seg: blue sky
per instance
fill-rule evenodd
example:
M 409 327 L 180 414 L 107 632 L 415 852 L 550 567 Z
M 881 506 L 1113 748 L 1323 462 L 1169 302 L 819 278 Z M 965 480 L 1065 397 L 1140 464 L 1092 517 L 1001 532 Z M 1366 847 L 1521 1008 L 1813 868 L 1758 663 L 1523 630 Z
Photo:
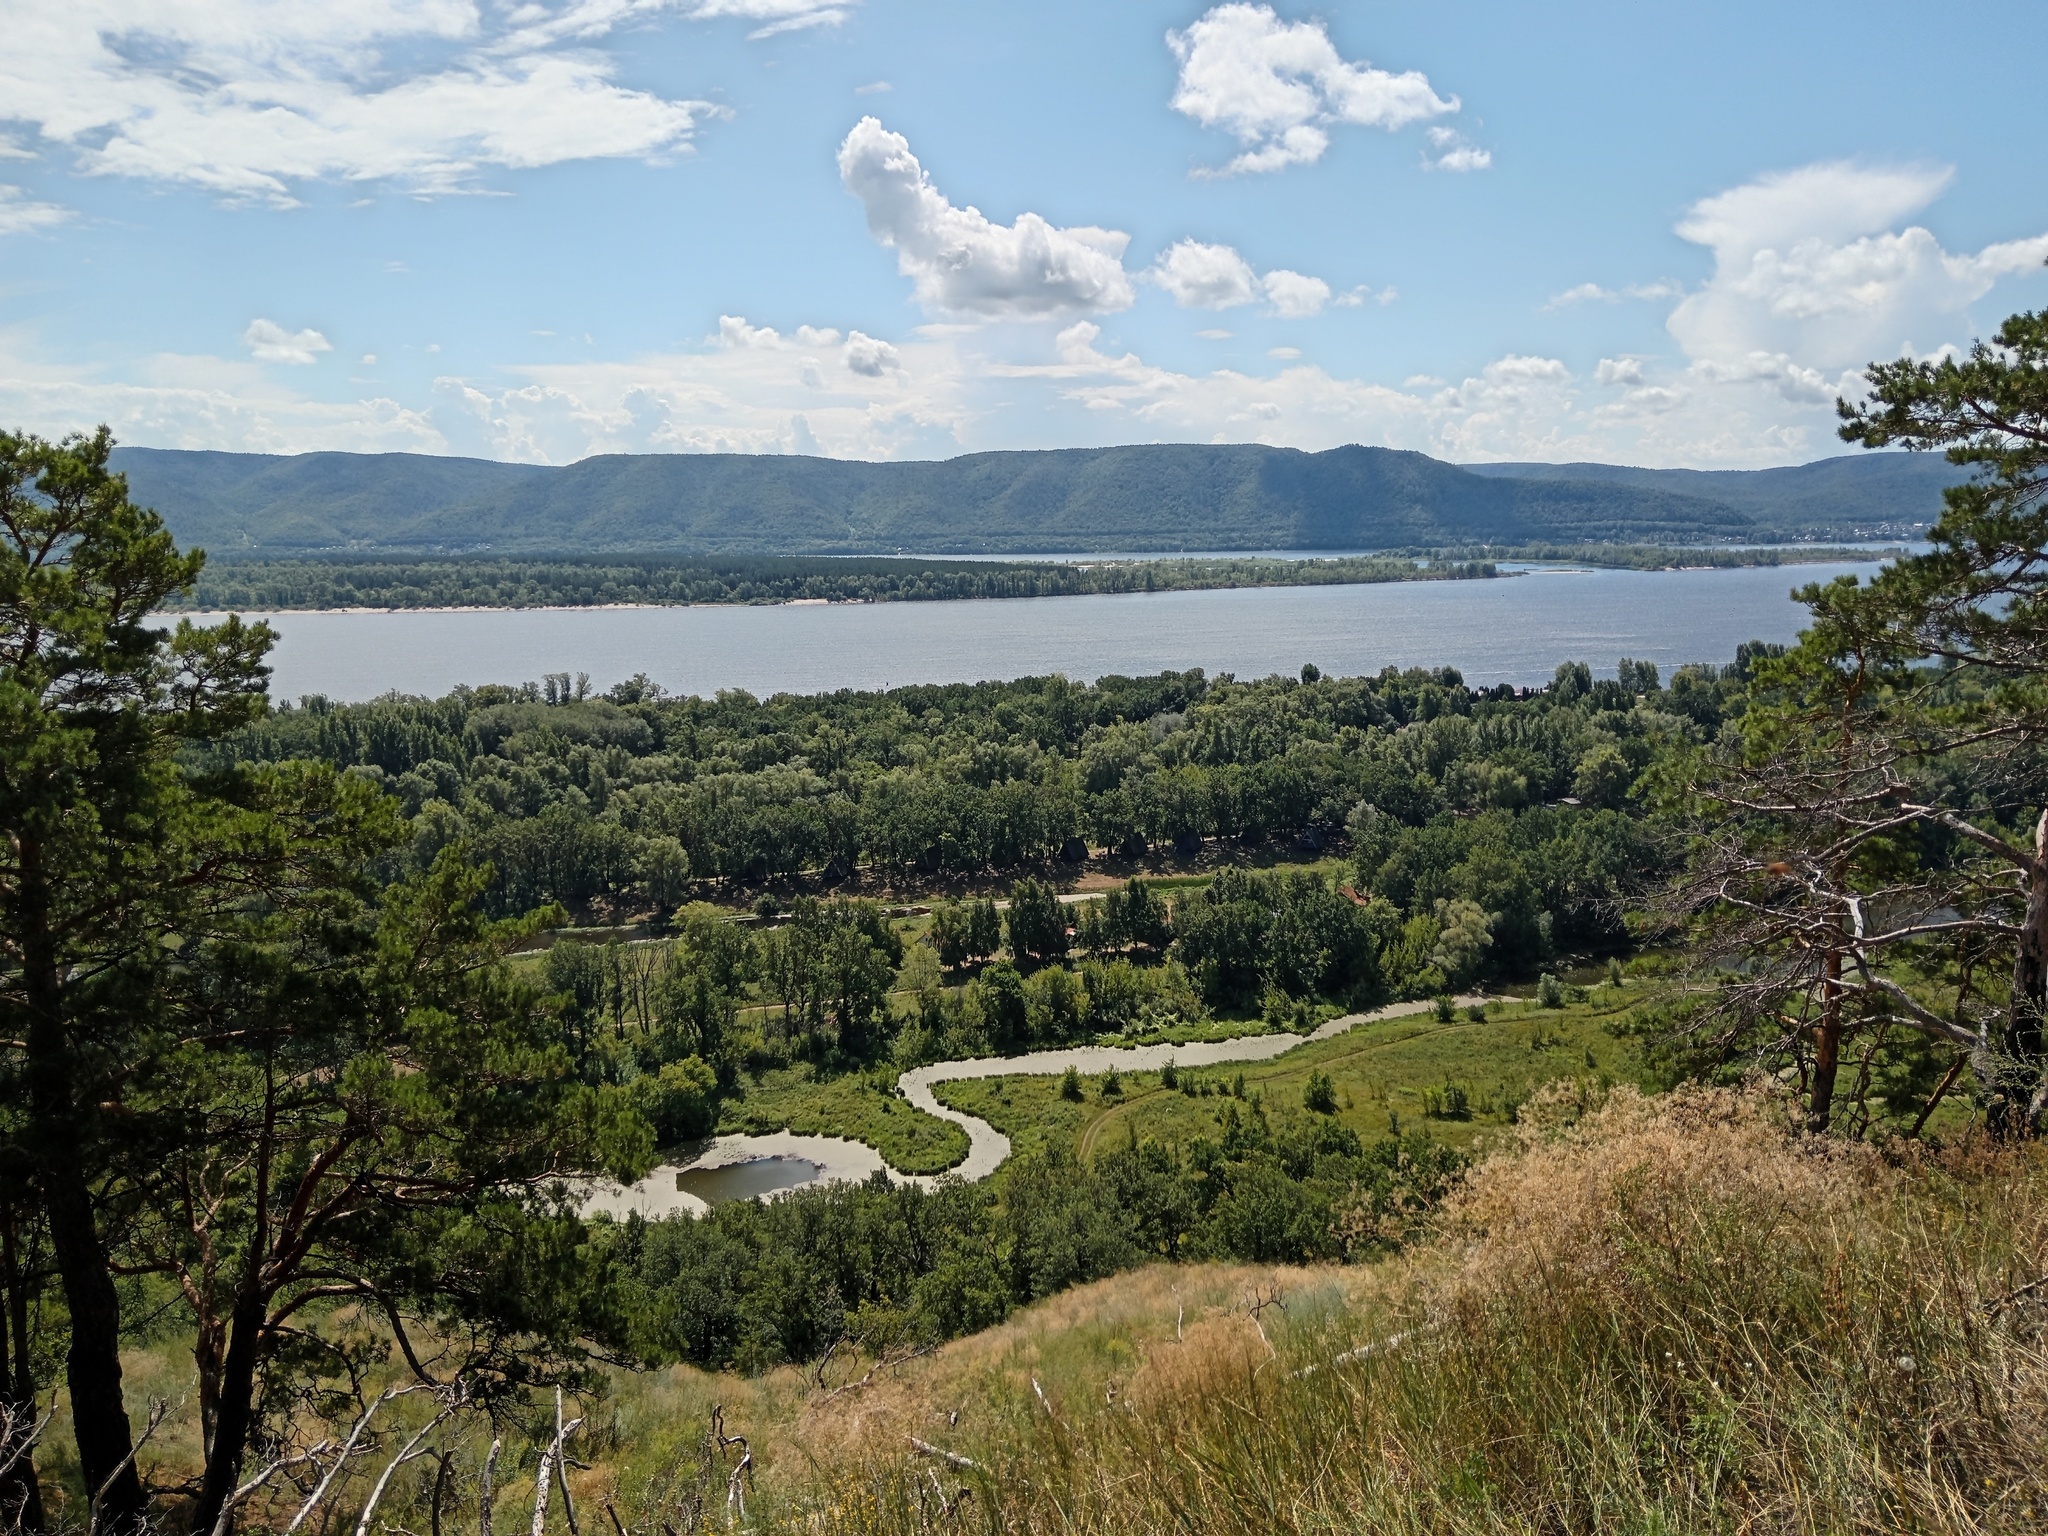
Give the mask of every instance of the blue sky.
M 1968 343 L 2013 310 L 2048 304 L 2048 190 L 2043 97 L 1986 71 L 2048 50 L 2048 8 L 2022 4 L 1417 5 L 971 4 L 933 0 L 149 0 L 9 0 L 11 47 L 0 61 L 0 423 L 54 433 L 107 420 L 130 443 L 269 451 L 400 449 L 560 462 L 606 451 L 814 452 L 869 458 L 1156 440 L 1393 444 L 1456 460 L 1584 458 L 1711 467 L 1797 462 L 1835 451 L 1831 403 L 1868 359 Z

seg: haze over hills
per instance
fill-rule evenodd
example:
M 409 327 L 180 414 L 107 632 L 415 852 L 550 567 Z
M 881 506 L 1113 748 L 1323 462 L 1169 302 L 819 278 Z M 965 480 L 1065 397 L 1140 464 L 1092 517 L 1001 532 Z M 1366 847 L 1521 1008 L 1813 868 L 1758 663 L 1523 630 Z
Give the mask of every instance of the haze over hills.
M 317 453 L 290 457 L 121 447 L 114 458 L 138 500 L 159 510 L 181 541 L 226 557 L 391 552 L 981 553 L 1375 548 L 1564 541 L 1710 542 L 1869 533 L 1893 537 L 1938 515 L 1940 489 L 1960 473 L 1941 460 L 1892 454 L 1826 460 L 1792 469 L 1737 472 L 1662 471 L 1587 464 L 1454 466 L 1415 452 L 1354 446 L 1313 453 L 1255 445 L 1172 445 L 970 454 L 945 461 L 882 463 L 791 456 L 611 454 L 556 468 L 424 455 Z

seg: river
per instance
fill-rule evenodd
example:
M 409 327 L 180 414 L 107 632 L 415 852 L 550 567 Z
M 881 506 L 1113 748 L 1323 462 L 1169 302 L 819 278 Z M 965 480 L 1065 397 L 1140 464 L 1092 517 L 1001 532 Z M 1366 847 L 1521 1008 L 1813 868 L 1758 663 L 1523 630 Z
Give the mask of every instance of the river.
M 653 1220 L 676 1213 L 705 1214 L 713 1204 L 732 1199 L 768 1198 L 812 1183 L 868 1179 L 881 1172 L 897 1182 L 930 1187 L 949 1177 L 972 1182 L 989 1177 L 1010 1156 L 1010 1139 L 985 1120 L 942 1104 L 932 1090 L 941 1083 L 1018 1075 L 1061 1075 L 1070 1068 L 1080 1073 L 1158 1071 L 1170 1062 L 1189 1068 L 1272 1059 L 1302 1045 L 1335 1037 L 1361 1025 L 1417 1015 L 1433 1009 L 1434 1002 L 1408 1002 L 1329 1020 L 1307 1035 L 1280 1032 L 1208 1042 L 1127 1047 L 1073 1046 L 1006 1057 L 979 1057 L 935 1063 L 900 1073 L 896 1088 L 913 1107 L 964 1128 L 970 1148 L 962 1162 L 942 1175 L 897 1175 L 873 1147 L 843 1138 L 780 1132 L 720 1136 L 677 1163 L 664 1163 L 635 1185 L 599 1184 L 585 1195 L 584 1213 L 604 1212 L 622 1220 L 631 1213 Z M 1454 999 L 1460 1008 L 1485 1000 L 1475 994 Z
M 1666 672 L 1690 661 L 1727 661 L 1744 640 L 1789 641 L 1806 613 L 1788 597 L 1793 586 L 1875 569 L 1867 564 L 1651 572 L 1547 569 L 1497 579 L 998 600 L 870 604 L 459 611 L 295 612 L 266 616 L 282 637 L 274 655 L 274 696 L 361 700 L 389 691 L 437 695 L 461 684 L 520 683 L 550 672 L 587 673 L 598 689 L 642 671 L 672 692 L 706 695 L 732 687 L 761 695 L 1063 673 L 1077 680 L 1196 667 L 1248 677 L 1297 672 L 1304 662 L 1343 676 L 1389 667 L 1454 665 L 1471 684 L 1546 683 L 1560 662 L 1581 659 L 1608 675 L 1622 655 L 1654 662 Z

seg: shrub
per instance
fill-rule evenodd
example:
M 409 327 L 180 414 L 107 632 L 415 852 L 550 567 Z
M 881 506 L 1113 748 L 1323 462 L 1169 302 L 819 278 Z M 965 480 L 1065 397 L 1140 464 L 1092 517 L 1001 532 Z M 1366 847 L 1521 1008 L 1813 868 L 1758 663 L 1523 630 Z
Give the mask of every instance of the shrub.
M 1060 1089 L 1060 1097 L 1069 1101 L 1078 1102 L 1083 1098 L 1083 1092 L 1079 1074 L 1075 1066 L 1069 1065 L 1062 1077 Z
M 1564 1007 L 1567 999 L 1566 989 L 1564 984 L 1557 975 L 1545 972 L 1539 977 L 1538 1000 L 1540 1006 L 1544 1008 L 1555 1009 Z
M 1453 1022 L 1456 1016 L 1454 1000 L 1449 995 L 1440 995 L 1434 1001 L 1434 1018 L 1439 1023 L 1447 1024 Z
M 1338 1106 L 1333 1080 L 1327 1072 L 1318 1069 L 1310 1072 L 1303 1093 L 1303 1107 L 1311 1112 L 1321 1114 L 1334 1114 Z
M 1474 1003 L 1466 1009 L 1467 1017 L 1471 1022 L 1482 1023 L 1486 1021 L 1487 1015 L 1487 1009 L 1485 1003 Z
M 1169 1058 L 1160 1070 L 1160 1081 L 1161 1087 L 1169 1090 L 1177 1088 L 1180 1083 L 1180 1076 L 1173 1059 Z
M 1442 1088 L 1426 1089 L 1423 1096 L 1425 1114 L 1431 1118 L 1463 1120 L 1471 1117 L 1470 1092 L 1462 1085 L 1447 1079 Z
M 1123 1091 L 1119 1074 L 1112 1068 L 1103 1073 L 1100 1082 L 1099 1094 L 1105 1098 L 1120 1097 Z

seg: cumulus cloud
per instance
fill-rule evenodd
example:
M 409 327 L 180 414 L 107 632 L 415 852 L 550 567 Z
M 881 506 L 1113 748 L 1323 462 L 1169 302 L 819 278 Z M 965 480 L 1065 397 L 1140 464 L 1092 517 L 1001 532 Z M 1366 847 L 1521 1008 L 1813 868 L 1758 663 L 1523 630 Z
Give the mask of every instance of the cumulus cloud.
M 1332 290 L 1322 279 L 1283 269 L 1276 269 L 1262 278 L 1262 284 L 1274 314 L 1283 318 L 1307 318 L 1318 314 L 1330 302 Z
M 1969 308 L 2002 278 L 2038 268 L 2048 256 L 2048 234 L 1994 244 L 1974 253 L 1950 253 L 1924 225 L 1894 228 L 1937 198 L 1952 178 L 1947 168 L 1873 166 L 1833 161 L 1766 176 L 1700 201 L 1676 227 L 1680 236 L 1712 251 L 1715 269 L 1707 282 L 1675 307 L 1667 326 L 1688 357 L 1729 377 L 1777 378 L 1791 392 L 1828 392 L 1827 377 L 1906 351 L 1929 352 L 1970 338 Z
M 697 122 L 720 108 L 619 86 L 611 59 L 587 45 L 622 20 L 656 7 L 633 0 L 582 0 L 556 9 L 528 4 L 509 26 L 464 0 L 372 0 L 340 6 L 308 0 L 177 0 L 143 7 L 126 0 L 21 0 L 9 8 L 9 47 L 0 53 L 0 114 L 73 151 L 84 171 L 195 186 L 231 198 L 292 204 L 297 186 L 316 180 L 388 181 L 422 193 L 460 190 L 487 168 L 522 169 L 596 157 L 652 157 L 686 148 Z
M 1238 139 L 1245 149 L 1222 169 L 1224 174 L 1270 171 L 1318 160 L 1328 147 L 1330 127 L 1347 124 L 1393 130 L 1460 110 L 1457 98 L 1440 98 L 1420 71 L 1394 73 L 1342 59 L 1321 22 L 1284 23 L 1269 4 L 1232 3 L 1215 7 L 1181 32 L 1168 32 L 1167 41 L 1181 68 L 1171 107 L 1208 127 L 1224 129 Z
M 904 137 L 888 131 L 875 117 L 863 117 L 838 151 L 838 165 L 843 184 L 863 202 L 871 234 L 898 253 L 899 270 L 912 280 L 919 300 L 929 310 L 984 319 L 1035 318 L 1126 309 L 1134 302 L 1134 290 L 1121 258 L 1130 238 L 1122 232 L 1087 226 L 1057 227 L 1028 211 L 1008 225 L 996 224 L 974 207 L 956 207 L 933 186 Z
M 66 221 L 71 217 L 71 210 L 60 205 L 34 200 L 19 186 L 0 184 L 0 236 L 47 228 Z
M 291 333 L 267 318 L 258 318 L 251 321 L 241 337 L 243 342 L 256 360 L 297 365 L 311 365 L 317 361 L 318 354 L 332 350 L 331 343 L 318 331 L 310 328 Z
M 1488 169 L 1492 162 L 1491 151 L 1470 143 L 1461 132 L 1447 127 L 1431 127 L 1426 134 L 1430 148 L 1422 156 L 1425 169 L 1462 173 Z
M 745 349 L 752 348 L 779 349 L 787 345 L 777 331 L 770 327 L 755 327 L 741 316 L 721 315 L 718 319 L 718 328 L 715 339 L 719 346 L 729 349 Z
M 1169 248 L 1143 276 L 1163 290 L 1181 307 L 1223 310 L 1266 300 L 1272 314 L 1284 318 L 1305 318 L 1320 313 L 1332 300 L 1332 289 L 1321 279 L 1280 268 L 1260 276 L 1233 247 L 1186 239 Z M 1360 301 L 1357 294 L 1348 294 L 1335 302 L 1352 305 Z
M 889 343 L 867 335 L 857 330 L 851 330 L 848 335 L 843 351 L 844 365 L 854 374 L 874 379 L 897 370 L 901 367 L 898 349 Z

